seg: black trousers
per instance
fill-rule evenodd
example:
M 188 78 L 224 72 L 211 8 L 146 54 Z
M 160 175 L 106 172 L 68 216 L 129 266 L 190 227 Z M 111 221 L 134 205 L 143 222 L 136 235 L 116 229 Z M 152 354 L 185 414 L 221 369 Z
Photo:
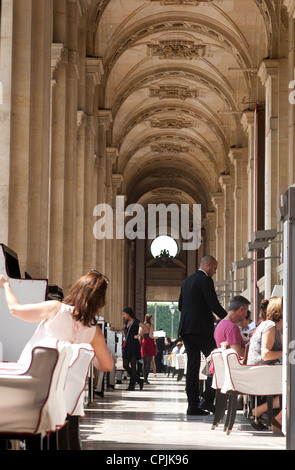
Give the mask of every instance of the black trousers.
M 187 354 L 186 390 L 189 407 L 197 407 L 199 403 L 200 392 L 199 375 L 201 356 L 201 351 L 207 358 L 216 347 L 216 344 L 214 338 L 210 336 L 189 334 L 182 334 L 182 338 L 185 346 L 185 350 Z M 215 396 L 215 390 L 211 388 L 212 380 L 209 376 L 206 381 L 206 388 L 202 395 L 203 398 L 212 403 Z

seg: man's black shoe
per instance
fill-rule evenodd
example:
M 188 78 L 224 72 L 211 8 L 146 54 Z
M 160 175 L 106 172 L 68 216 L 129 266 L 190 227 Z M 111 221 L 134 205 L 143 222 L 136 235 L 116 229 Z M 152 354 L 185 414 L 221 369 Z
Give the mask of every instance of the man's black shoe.
M 199 407 L 195 407 L 197 408 L 188 408 L 187 411 L 187 415 L 191 416 L 195 415 L 200 416 L 204 416 L 209 414 L 210 413 L 204 410 Z
M 212 403 L 207 401 L 203 398 L 200 402 L 200 404 L 199 405 L 201 409 L 212 413 L 214 414 L 215 412 L 215 407 Z

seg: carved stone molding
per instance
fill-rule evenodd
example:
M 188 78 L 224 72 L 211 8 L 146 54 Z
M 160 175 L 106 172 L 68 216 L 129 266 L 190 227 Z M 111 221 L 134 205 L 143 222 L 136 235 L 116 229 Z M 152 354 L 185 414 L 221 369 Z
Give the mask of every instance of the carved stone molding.
M 53 80 L 56 69 L 57 71 L 58 66 L 62 59 L 62 55 L 64 51 L 64 45 L 61 43 L 52 43 L 51 46 L 51 77 Z
M 157 179 L 162 179 L 162 180 L 166 179 L 178 180 L 184 176 L 176 169 L 173 169 L 171 168 L 166 170 L 165 169 L 159 170 L 152 175 L 152 178 Z M 168 194 L 170 190 L 164 189 L 165 194 Z
M 152 190 L 151 193 L 154 196 L 160 197 L 167 196 L 180 196 L 184 193 L 180 190 L 174 189 L 169 190 L 165 189 L 155 189 L 157 190 Z
M 191 121 L 179 119 L 157 119 L 159 120 L 155 120 L 151 121 L 151 126 L 155 128 L 163 128 L 161 129 L 172 128 L 179 129 L 186 128 L 190 128 L 194 125 Z
M 169 143 L 164 143 L 160 144 L 155 144 L 151 146 L 152 151 L 158 153 L 174 153 L 187 152 L 189 151 L 189 147 L 186 145 L 180 145 Z
M 206 46 L 202 44 L 197 44 L 193 41 L 185 40 L 163 40 L 156 43 L 151 43 L 147 44 L 149 55 L 157 56 L 161 59 L 174 58 L 178 58 L 190 60 L 195 59 L 199 59 L 205 56 L 206 50 Z
M 172 85 L 162 85 L 160 86 L 156 86 L 150 87 L 150 97 L 156 97 L 160 99 L 179 99 L 184 101 L 189 98 L 197 98 L 201 93 L 201 89 L 189 88 L 188 86 Z

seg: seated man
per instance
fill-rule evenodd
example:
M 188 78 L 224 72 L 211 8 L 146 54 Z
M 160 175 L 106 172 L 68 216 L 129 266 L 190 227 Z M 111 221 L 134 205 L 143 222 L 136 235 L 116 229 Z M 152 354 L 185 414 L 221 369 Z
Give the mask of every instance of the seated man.
M 219 322 L 215 329 L 214 336 L 216 343 L 217 347 L 220 348 L 222 342 L 227 342 L 228 346 L 236 351 L 238 355 L 242 357 L 245 352 L 245 343 L 240 331 L 239 324 L 244 320 L 246 316 L 248 311 L 248 307 L 250 303 L 245 297 L 239 295 L 234 297 L 230 302 L 227 316 Z

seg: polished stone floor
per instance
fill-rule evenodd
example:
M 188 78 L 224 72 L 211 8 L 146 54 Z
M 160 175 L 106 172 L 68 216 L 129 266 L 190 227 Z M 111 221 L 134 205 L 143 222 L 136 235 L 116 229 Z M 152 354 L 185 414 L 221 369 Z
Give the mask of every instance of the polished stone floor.
M 184 379 L 178 383 L 175 377 L 159 374 L 155 377 L 150 373 L 150 385 L 144 386 L 143 390 L 126 391 L 127 383 L 116 385 L 114 390 L 105 391 L 103 398 L 96 396 L 94 401 L 86 407 L 86 415 L 81 421 L 80 432 L 83 450 L 102 450 L 106 451 L 147 450 L 163 451 L 176 450 L 281 450 L 285 450 L 285 438 L 273 435 L 272 431 L 255 431 L 239 410 L 234 427 L 230 435 L 224 434 L 222 425 L 213 430 L 211 428 L 213 414 L 203 417 L 187 417 L 186 412 L 187 406 Z

